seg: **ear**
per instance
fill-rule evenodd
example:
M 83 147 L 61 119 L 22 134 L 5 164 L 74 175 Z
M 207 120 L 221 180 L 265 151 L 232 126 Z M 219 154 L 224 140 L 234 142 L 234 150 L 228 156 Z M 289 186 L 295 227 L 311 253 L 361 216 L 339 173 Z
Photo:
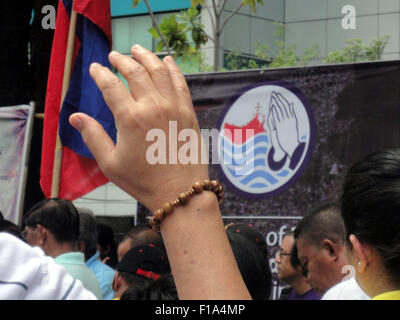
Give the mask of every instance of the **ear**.
M 112 286 L 113 291 L 116 292 L 117 292 L 121 285 L 121 276 L 120 278 L 119 273 L 120 272 L 116 271 L 113 281 Z
M 339 259 L 340 251 L 338 245 L 328 239 L 324 239 L 322 242 L 323 244 L 323 249 L 324 249 L 328 252 L 329 256 L 332 260 L 333 261 L 335 261 Z
M 352 245 L 355 256 L 358 260 L 356 267 L 359 273 L 363 273 L 367 268 L 368 263 L 369 263 L 373 253 L 371 247 L 367 244 L 361 242 L 356 236 L 352 234 L 349 238 Z
M 41 225 L 37 225 L 37 238 L 39 245 L 39 246 L 43 246 L 48 239 L 49 237 L 49 232 L 46 228 Z

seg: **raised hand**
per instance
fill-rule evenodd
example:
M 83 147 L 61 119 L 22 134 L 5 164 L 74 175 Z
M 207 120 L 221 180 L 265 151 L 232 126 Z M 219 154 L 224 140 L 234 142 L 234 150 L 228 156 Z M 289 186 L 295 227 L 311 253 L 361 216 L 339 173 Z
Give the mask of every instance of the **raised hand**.
M 153 211 L 161 207 L 163 203 L 175 199 L 178 193 L 188 189 L 192 182 L 208 179 L 208 169 L 206 165 L 158 164 L 150 164 L 146 156 L 147 149 L 153 142 L 146 139 L 147 133 L 153 128 L 161 129 L 165 134 L 167 143 L 169 139 L 169 121 L 177 121 L 178 130 L 189 128 L 194 130 L 201 136 L 188 88 L 183 75 L 171 57 L 166 57 L 163 61 L 147 50 L 139 46 L 132 46 L 132 54 L 135 59 L 112 51 L 109 57 L 110 62 L 127 80 L 129 92 L 125 87 L 121 80 L 108 69 L 98 64 L 93 64 L 90 69 L 91 75 L 102 92 L 106 102 L 114 115 L 118 129 L 117 141 L 116 146 L 100 125 L 95 120 L 84 114 L 71 115 L 70 123 L 81 132 L 83 139 L 96 159 L 102 172 L 117 185 Z M 169 149 L 167 145 L 166 152 L 166 160 L 169 160 Z M 171 153 L 177 152 L 173 149 Z

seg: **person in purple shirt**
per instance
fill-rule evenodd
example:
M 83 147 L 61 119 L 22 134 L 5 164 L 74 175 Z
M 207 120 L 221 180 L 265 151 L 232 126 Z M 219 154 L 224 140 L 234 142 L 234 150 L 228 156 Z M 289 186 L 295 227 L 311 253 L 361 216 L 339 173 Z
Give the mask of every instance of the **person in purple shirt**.
M 320 296 L 310 287 L 302 273 L 300 265 L 297 260 L 297 250 L 294 238 L 293 233 L 290 233 L 283 238 L 281 246 L 276 255 L 275 260 L 277 264 L 278 274 L 277 273 L 278 279 L 288 284 L 287 288 L 283 289 L 279 300 L 320 300 Z

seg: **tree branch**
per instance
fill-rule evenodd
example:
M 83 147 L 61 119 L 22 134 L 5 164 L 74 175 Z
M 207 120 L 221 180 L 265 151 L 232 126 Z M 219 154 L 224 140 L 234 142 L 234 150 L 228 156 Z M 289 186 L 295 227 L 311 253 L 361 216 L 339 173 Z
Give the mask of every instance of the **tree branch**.
M 168 55 L 171 55 L 171 51 L 165 38 L 162 34 L 158 26 L 153 12 L 149 4 L 148 0 L 144 0 L 145 3 L 151 17 L 153 25 L 157 32 L 163 42 L 166 49 L 168 53 Z
M 215 39 L 211 36 L 207 34 L 208 38 L 214 42 L 215 44 Z
M 218 12 L 215 0 L 212 0 L 213 8 L 215 15 L 218 16 Z
M 210 17 L 212 28 L 213 34 L 215 34 L 216 30 L 215 22 L 214 20 L 214 16 L 211 11 L 208 5 L 205 6 L 207 10 Z
M 243 4 L 242 3 L 241 1 L 239 5 L 239 6 L 227 16 L 227 17 L 224 21 L 221 27 L 217 32 L 222 33 L 223 30 L 226 24 L 231 17 L 232 19 L 232 16 L 236 14 L 241 8 Z
M 218 11 L 218 15 L 219 17 L 222 13 L 224 9 L 227 2 L 227 0 L 223 0 L 222 4 L 221 5 L 219 13 Z

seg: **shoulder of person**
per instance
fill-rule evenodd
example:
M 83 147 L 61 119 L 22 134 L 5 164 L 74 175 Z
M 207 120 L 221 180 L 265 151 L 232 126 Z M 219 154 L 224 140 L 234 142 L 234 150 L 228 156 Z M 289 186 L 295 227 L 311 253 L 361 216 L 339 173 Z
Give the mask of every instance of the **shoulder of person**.
M 369 300 L 370 298 L 360 287 L 354 277 L 343 281 L 342 281 L 332 287 L 322 296 L 321 300 Z
M 96 299 L 92 293 L 85 289 L 80 281 L 75 279 L 67 273 L 66 269 L 59 265 L 50 257 L 45 256 L 43 252 L 40 248 L 33 248 L 16 237 L 6 233 L 0 233 L 0 278 L 1 284 L 0 299 L 14 299 L 20 300 L 29 299 L 40 300 L 47 299 L 51 300 L 68 299 L 80 299 L 89 300 Z

